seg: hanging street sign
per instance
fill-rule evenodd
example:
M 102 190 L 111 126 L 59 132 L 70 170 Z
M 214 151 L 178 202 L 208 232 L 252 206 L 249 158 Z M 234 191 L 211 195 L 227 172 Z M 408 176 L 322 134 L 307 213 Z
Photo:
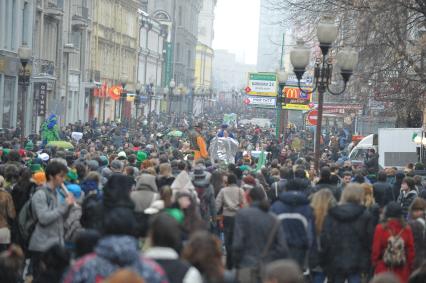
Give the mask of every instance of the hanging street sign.
M 248 96 L 246 97 L 248 98 L 244 99 L 244 103 L 249 106 L 251 106 L 259 108 L 275 108 L 276 106 L 276 98 L 274 97 L 268 97 L 252 96 Z
M 284 97 L 283 109 L 294 110 L 302 110 L 306 111 L 311 109 L 312 95 L 312 89 L 310 88 L 302 88 L 303 92 L 296 86 L 286 86 L 283 90 L 283 99 Z
M 245 90 L 248 95 L 255 96 L 265 96 L 276 97 L 277 93 L 277 86 L 278 88 L 277 78 L 275 73 L 249 73 L 248 80 L 248 85 Z

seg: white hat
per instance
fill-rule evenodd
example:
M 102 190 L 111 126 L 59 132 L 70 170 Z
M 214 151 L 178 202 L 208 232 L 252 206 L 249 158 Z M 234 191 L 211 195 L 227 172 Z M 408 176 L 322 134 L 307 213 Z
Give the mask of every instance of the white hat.
M 50 157 L 49 156 L 47 153 L 40 153 L 38 157 L 43 161 L 48 161 Z
M 127 156 L 125 152 L 124 151 L 120 151 L 117 156 L 118 159 L 124 159 L 122 158 L 127 159 Z

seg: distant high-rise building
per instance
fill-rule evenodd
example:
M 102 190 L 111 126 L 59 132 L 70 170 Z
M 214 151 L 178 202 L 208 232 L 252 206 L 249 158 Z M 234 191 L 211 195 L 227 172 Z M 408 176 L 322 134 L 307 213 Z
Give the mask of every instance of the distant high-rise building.
M 281 13 L 271 7 L 268 0 L 261 0 L 258 46 L 257 69 L 260 72 L 271 72 L 281 67 L 284 67 L 281 62 L 282 54 L 282 44 L 287 45 L 286 39 L 288 38 L 288 28 L 282 23 L 283 17 Z

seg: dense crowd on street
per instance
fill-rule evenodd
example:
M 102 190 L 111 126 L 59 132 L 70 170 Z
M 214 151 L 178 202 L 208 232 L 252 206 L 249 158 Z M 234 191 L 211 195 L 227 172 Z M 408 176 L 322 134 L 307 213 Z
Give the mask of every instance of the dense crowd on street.
M 289 128 L 284 141 L 275 139 L 275 129 L 250 125 L 240 126 L 224 125 L 219 116 L 212 115 L 189 123 L 184 117 L 173 122 L 159 117 L 152 119 L 151 125 L 113 122 L 101 123 L 95 120 L 85 124 L 79 123 L 61 127 L 59 139 L 71 142 L 74 146 L 68 149 L 44 146 L 37 134 L 27 138 L 1 137 L 0 152 L 0 282 L 67 283 L 123 282 L 172 283 L 259 283 L 346 283 L 426 283 L 426 189 L 422 177 L 416 174 L 423 164 L 408 164 L 404 170 L 378 168 L 378 154 L 370 150 L 363 166 L 355 168 L 347 158 L 349 138 L 344 130 L 330 129 L 322 142 L 323 151 L 318 172 L 314 167 L 311 132 Z M 211 158 L 208 148 L 216 136 L 238 140 L 234 164 Z M 72 137 L 74 132 L 82 133 L 82 138 L 76 142 Z

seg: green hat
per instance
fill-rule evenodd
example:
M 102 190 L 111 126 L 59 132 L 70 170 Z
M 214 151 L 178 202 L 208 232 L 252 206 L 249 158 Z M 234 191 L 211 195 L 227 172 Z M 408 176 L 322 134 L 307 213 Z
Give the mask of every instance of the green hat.
M 3 148 L 2 152 L 3 150 L 3 155 L 5 155 L 5 156 L 9 154 L 10 153 L 10 149 L 4 148 Z
M 166 211 L 166 213 L 175 219 L 179 224 L 183 224 L 184 220 L 184 215 L 183 213 L 180 209 L 176 208 L 168 208 L 164 210 Z
M 77 172 L 74 170 L 68 170 L 67 174 L 67 178 L 71 181 L 76 181 L 78 178 Z
M 138 151 L 137 154 L 137 161 L 142 162 L 147 159 L 148 155 L 143 151 Z
M 30 167 L 31 172 L 33 173 L 41 171 L 43 171 L 43 170 L 40 164 L 31 164 Z
M 249 171 L 252 169 L 247 165 L 243 165 L 241 166 L 240 167 L 241 171 L 245 172 L 243 171 Z
M 26 144 L 24 148 L 25 150 L 30 151 L 34 149 L 34 145 L 32 141 L 30 139 Z

